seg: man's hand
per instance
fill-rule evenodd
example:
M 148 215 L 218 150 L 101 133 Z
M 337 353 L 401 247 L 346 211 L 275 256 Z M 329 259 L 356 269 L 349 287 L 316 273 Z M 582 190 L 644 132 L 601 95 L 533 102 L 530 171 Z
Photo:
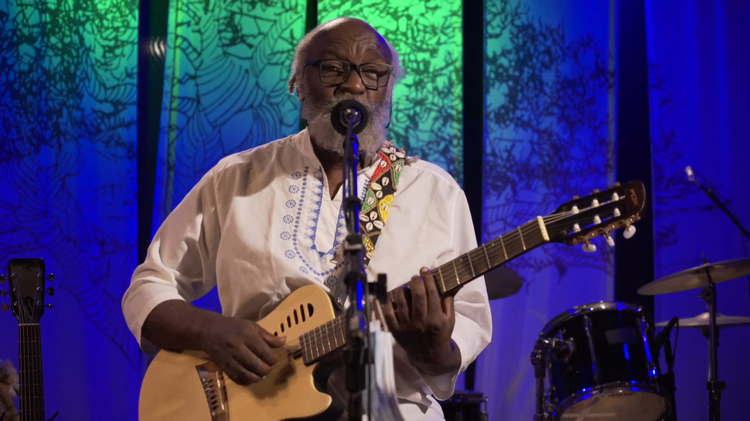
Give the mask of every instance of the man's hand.
M 285 344 L 285 338 L 275 336 L 252 321 L 221 316 L 213 320 L 204 331 L 200 339 L 201 348 L 207 353 L 211 360 L 215 363 L 236 383 L 243 385 L 257 382 L 270 373 L 272 366 L 278 361 L 273 349 L 281 347 Z
M 451 337 L 455 323 L 454 301 L 453 294 L 440 298 L 433 275 L 428 268 L 422 268 L 419 276 L 413 276 L 407 288 L 401 287 L 391 292 L 384 309 L 385 319 L 395 339 L 406 351 L 412 363 L 425 374 L 438 375 L 447 373 L 460 368 L 460 352 Z

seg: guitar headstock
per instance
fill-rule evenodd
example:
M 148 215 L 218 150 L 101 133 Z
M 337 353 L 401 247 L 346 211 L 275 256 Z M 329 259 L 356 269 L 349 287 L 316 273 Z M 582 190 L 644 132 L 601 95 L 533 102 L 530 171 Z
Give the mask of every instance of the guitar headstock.
M 39 258 L 16 258 L 9 261 L 7 266 L 8 276 L 0 276 L 0 283 L 8 281 L 8 291 L 2 291 L 2 295 L 10 295 L 10 307 L 19 324 L 38 323 L 44 313 L 45 307 L 52 308 L 51 304 L 45 304 L 45 295 L 54 295 L 54 288 L 45 289 L 45 281 L 54 279 L 53 275 L 46 276 L 44 260 Z M 3 303 L 3 309 L 7 310 L 7 304 Z
M 587 196 L 575 199 L 560 206 L 550 215 L 544 218 L 545 226 L 551 241 L 570 245 L 579 244 L 584 244 L 584 250 L 590 252 L 596 251 L 596 247 L 588 242 L 593 238 L 600 236 L 604 236 L 610 246 L 613 246 L 612 232 L 618 229 L 625 228 L 623 235 L 627 240 L 634 235 L 635 231 L 634 223 L 641 219 L 646 209 L 646 189 L 641 181 L 632 181 L 623 185 L 617 184 L 612 188 L 602 191 L 597 191 Z

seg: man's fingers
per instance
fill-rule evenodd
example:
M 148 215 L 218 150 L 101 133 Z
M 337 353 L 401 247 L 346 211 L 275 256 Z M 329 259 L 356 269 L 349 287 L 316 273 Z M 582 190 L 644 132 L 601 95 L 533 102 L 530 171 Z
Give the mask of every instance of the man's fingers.
M 411 318 L 413 322 L 420 323 L 426 318 L 427 312 L 427 297 L 423 278 L 414 275 L 409 285 L 409 289 L 411 293 L 411 303 L 412 305 Z
M 242 365 L 242 367 L 251 373 L 256 375 L 261 378 L 267 375 L 271 372 L 271 365 L 262 360 L 252 349 L 246 349 L 241 350 L 234 355 L 234 359 Z
M 451 321 L 455 320 L 454 303 L 454 295 L 452 294 L 441 298 L 442 308 L 444 315 L 448 316 Z
M 432 273 L 428 268 L 424 267 L 419 271 L 421 275 L 424 280 L 424 286 L 426 291 L 427 303 L 427 309 L 429 313 L 436 311 L 440 305 L 441 301 L 436 282 Z
M 262 327 L 258 326 L 259 331 L 261 336 L 268 345 L 274 348 L 282 347 L 286 342 L 286 338 L 273 335 L 264 329 Z
M 383 312 L 386 323 L 391 331 L 399 331 L 400 325 L 395 313 L 393 306 L 393 295 L 389 293 L 388 299 L 383 308 Z
M 241 363 L 233 359 L 231 359 L 227 362 L 227 366 L 224 371 L 229 376 L 231 380 L 238 384 L 243 385 L 247 385 L 252 383 L 256 383 L 260 381 L 261 377 L 245 369 Z
M 395 304 L 395 312 L 398 319 L 400 325 L 404 325 L 410 323 L 409 306 L 405 297 L 405 293 L 404 288 L 398 288 L 392 292 L 394 297 L 393 304 Z

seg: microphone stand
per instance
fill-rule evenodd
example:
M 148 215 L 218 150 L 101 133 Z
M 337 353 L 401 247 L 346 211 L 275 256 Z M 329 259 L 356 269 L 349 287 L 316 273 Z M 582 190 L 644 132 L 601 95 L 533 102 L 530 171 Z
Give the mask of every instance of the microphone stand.
M 738 227 L 742 234 L 750 240 L 750 232 L 741 224 L 739 220 L 725 205 L 715 193 L 713 188 L 709 183 L 709 188 L 706 188 L 703 183 L 698 180 L 698 175 L 692 168 L 688 167 L 693 174 L 689 174 L 689 180 L 693 182 L 700 187 L 703 192 L 724 212 L 733 223 Z
M 366 286 L 367 279 L 364 269 L 364 248 L 359 228 L 359 217 L 361 202 L 357 195 L 358 139 L 352 128 L 360 121 L 361 114 L 355 111 L 349 117 L 348 125 L 345 137 L 344 175 L 343 180 L 343 202 L 347 233 L 344 245 L 345 262 L 344 281 L 348 289 L 349 307 L 347 311 L 347 344 L 344 350 L 346 370 L 346 389 L 349 394 L 348 405 L 348 421 L 360 421 L 366 411 L 369 419 L 370 410 L 365 410 L 365 404 L 370 405 L 365 392 L 367 388 L 371 361 L 370 355 L 369 328 L 363 314 L 369 314 L 369 300 L 362 297 L 368 294 Z

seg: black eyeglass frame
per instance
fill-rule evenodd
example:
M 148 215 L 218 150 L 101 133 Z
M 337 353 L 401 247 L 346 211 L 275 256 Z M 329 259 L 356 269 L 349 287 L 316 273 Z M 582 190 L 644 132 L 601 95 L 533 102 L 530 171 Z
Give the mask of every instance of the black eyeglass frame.
M 306 62 L 303 67 L 303 71 L 306 66 L 316 66 L 319 71 L 319 77 L 322 82 L 329 85 L 340 85 L 347 81 L 352 70 L 356 71 L 365 87 L 374 90 L 385 87 L 387 86 L 391 75 L 392 75 L 394 66 L 384 63 L 373 63 L 371 62 L 359 64 L 355 64 L 344 60 L 336 59 L 319 59 Z M 322 70 L 320 66 L 322 63 L 331 61 L 343 63 L 349 66 L 349 71 L 345 73 L 344 79 L 340 82 L 334 83 L 323 80 Z M 384 66 L 388 68 L 388 73 L 382 77 L 386 81 L 383 86 L 378 85 L 376 86 L 368 85 L 362 76 L 361 71 L 361 66 L 372 65 Z

